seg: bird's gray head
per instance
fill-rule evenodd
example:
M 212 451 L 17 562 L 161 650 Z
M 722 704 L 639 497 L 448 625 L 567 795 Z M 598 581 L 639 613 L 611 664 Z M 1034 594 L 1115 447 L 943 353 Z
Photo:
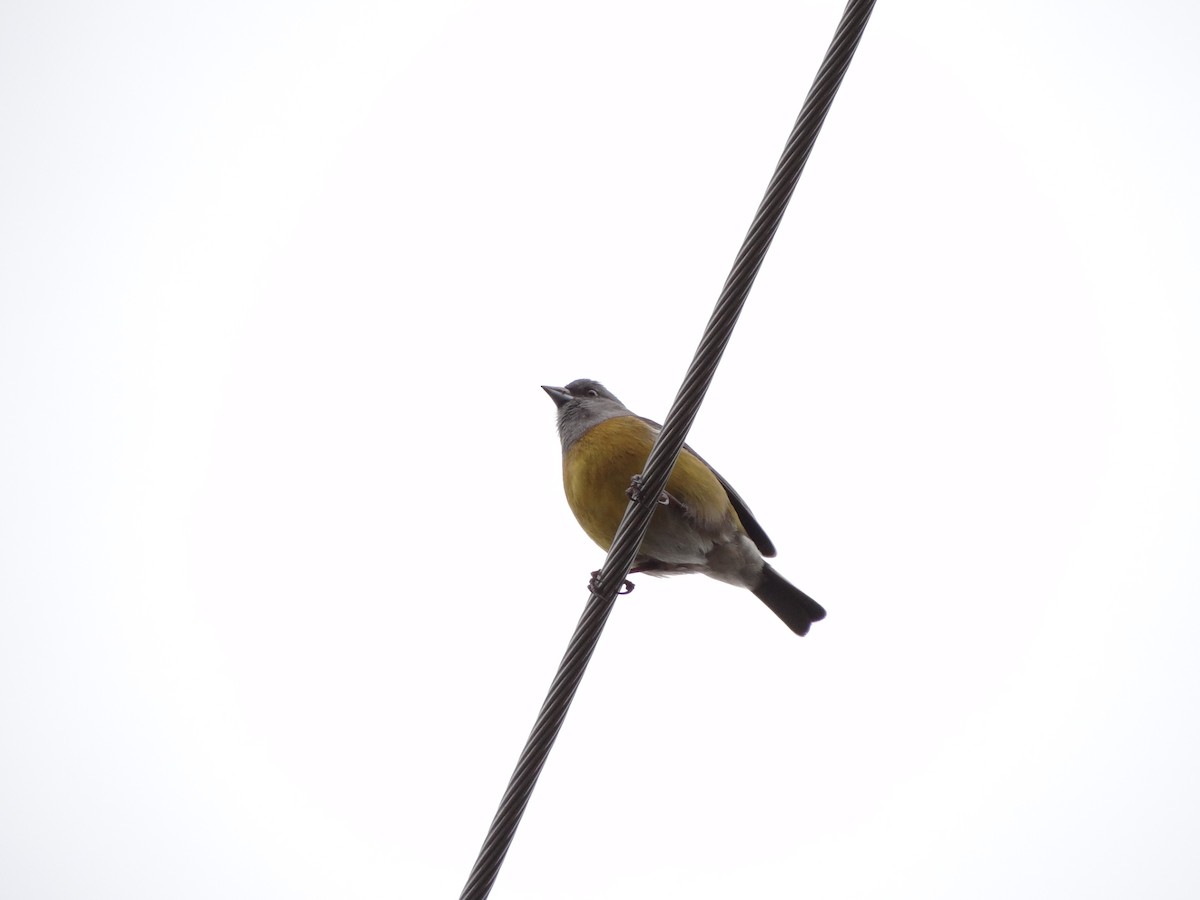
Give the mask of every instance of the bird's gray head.
M 563 387 L 542 386 L 558 407 L 557 424 L 564 451 L 594 425 L 606 419 L 633 414 L 618 399 L 599 382 L 589 379 L 578 379 Z

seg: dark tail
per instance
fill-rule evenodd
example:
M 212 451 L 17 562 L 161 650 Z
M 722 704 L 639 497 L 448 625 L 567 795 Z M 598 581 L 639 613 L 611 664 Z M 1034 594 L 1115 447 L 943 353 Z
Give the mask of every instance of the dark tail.
M 795 633 L 802 636 L 807 634 L 812 623 L 823 619 L 826 614 L 824 608 L 783 578 L 769 564 L 764 566 L 760 582 L 751 591 Z

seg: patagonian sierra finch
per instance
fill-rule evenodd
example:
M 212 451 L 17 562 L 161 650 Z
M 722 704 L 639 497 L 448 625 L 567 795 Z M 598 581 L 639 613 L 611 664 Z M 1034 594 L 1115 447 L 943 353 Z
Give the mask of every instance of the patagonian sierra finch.
M 661 576 L 696 572 L 751 591 L 798 635 L 807 634 L 811 624 L 827 615 L 821 606 L 782 577 L 763 558 L 775 556 L 775 548 L 739 494 L 686 444 L 668 479 L 631 572 Z M 641 473 L 661 425 L 633 413 L 599 382 L 582 378 L 562 387 L 542 386 L 557 406 L 557 423 L 563 451 L 563 481 L 568 504 L 586 534 L 607 551 L 625 511 L 632 478 Z

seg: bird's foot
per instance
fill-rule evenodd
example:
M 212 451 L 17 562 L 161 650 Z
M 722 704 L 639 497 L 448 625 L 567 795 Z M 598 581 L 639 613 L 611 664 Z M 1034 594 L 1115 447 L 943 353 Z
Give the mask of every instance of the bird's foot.
M 641 503 L 644 499 L 644 495 L 641 488 L 642 480 L 642 474 L 632 476 L 630 487 L 626 489 L 626 494 L 629 499 L 636 503 Z M 657 503 L 664 505 L 668 505 L 670 501 L 670 497 L 664 489 L 660 493 L 657 499 Z
M 588 588 L 590 592 L 595 593 L 599 590 L 599 580 L 600 570 L 596 570 L 591 573 L 591 577 L 588 584 Z M 630 580 L 624 579 L 621 586 L 618 590 L 618 595 L 626 595 L 632 592 L 635 586 Z

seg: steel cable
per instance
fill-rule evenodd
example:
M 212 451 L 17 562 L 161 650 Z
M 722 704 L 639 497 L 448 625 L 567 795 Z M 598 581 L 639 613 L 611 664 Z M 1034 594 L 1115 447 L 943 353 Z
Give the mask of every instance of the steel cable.
M 640 499 L 629 504 L 591 594 L 459 900 L 483 900 L 488 897 L 534 787 L 615 602 L 617 592 L 633 563 L 656 505 L 714 375 L 746 299 L 873 9 L 874 0 L 850 0 L 804 103 L 764 197 L 732 267 L 691 364 L 640 477 Z

